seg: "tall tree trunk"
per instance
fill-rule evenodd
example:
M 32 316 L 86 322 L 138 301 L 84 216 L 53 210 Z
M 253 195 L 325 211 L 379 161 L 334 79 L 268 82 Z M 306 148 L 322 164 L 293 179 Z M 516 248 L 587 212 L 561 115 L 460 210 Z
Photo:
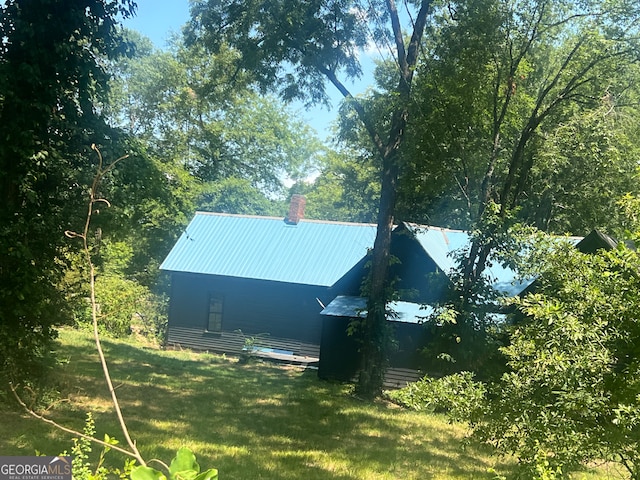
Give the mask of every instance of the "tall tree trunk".
M 381 393 L 386 367 L 389 338 L 386 319 L 386 305 L 390 297 L 388 275 L 390 256 L 391 234 L 395 220 L 394 216 L 397 194 L 397 186 L 400 170 L 400 147 L 406 130 L 412 81 L 420 46 L 432 0 L 422 0 L 418 13 L 414 21 L 414 30 L 407 46 L 405 42 L 395 0 L 386 0 L 387 9 L 391 22 L 395 43 L 397 64 L 399 69 L 399 80 L 396 89 L 397 103 L 385 143 L 362 105 L 337 78 L 332 70 L 321 65 L 316 66 L 345 97 L 362 122 L 382 161 L 381 192 L 377 222 L 377 232 L 372 255 L 368 286 L 367 316 L 362 334 L 362 363 L 357 390 L 358 394 L 367 398 L 374 398 Z
M 394 223 L 394 216 L 397 194 L 397 184 L 399 173 L 399 154 L 397 147 L 387 151 L 383 161 L 381 194 L 377 224 L 377 232 L 372 255 L 371 268 L 369 274 L 367 312 L 367 317 L 364 327 L 362 352 L 362 364 L 357 387 L 357 394 L 367 398 L 374 398 L 380 394 L 382 390 L 387 362 L 387 354 L 390 338 L 389 328 L 386 319 L 386 306 L 391 294 L 389 290 L 388 273 L 390 261 L 391 234 Z M 406 115 L 400 115 L 403 119 L 398 121 L 406 122 Z
M 387 0 L 387 6 L 394 35 L 399 71 L 399 81 L 396 90 L 399 102 L 393 116 L 386 145 L 382 144 L 379 137 L 361 115 L 367 129 L 382 158 L 381 192 L 377 224 L 377 233 L 372 254 L 367 307 L 368 311 L 363 333 L 364 339 L 362 350 L 363 360 L 357 387 L 358 394 L 367 398 L 374 398 L 381 394 L 387 365 L 387 356 L 390 340 L 390 330 L 386 320 L 386 305 L 390 298 L 388 271 L 390 259 L 391 233 L 394 225 L 398 178 L 400 171 L 400 148 L 406 128 L 413 75 L 428 14 L 431 8 L 431 0 L 423 0 L 414 24 L 413 34 L 407 46 L 405 44 L 398 13 L 394 0 Z

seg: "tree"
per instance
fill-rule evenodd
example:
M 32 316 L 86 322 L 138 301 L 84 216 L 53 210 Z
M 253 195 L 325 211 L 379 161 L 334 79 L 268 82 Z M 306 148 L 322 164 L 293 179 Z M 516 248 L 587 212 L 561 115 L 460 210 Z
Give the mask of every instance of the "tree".
M 484 194 L 503 211 L 499 214 L 556 233 L 584 234 L 595 226 L 615 226 L 616 209 L 612 202 L 626 191 L 634 191 L 633 173 L 639 156 L 634 140 L 637 127 L 637 68 L 632 25 L 638 10 L 594 2 L 582 12 L 565 9 L 556 2 L 521 2 L 514 7 L 503 2 L 469 1 L 436 6 L 418 63 L 409 123 L 402 150 L 403 164 L 399 184 L 397 216 L 417 222 L 473 230 L 484 211 Z M 383 93 L 373 90 L 359 99 L 374 118 L 386 119 L 390 106 L 386 92 L 393 91 L 392 74 L 396 66 L 388 61 L 377 66 L 376 80 Z M 515 207 L 503 206 L 499 197 L 517 149 L 523 149 L 528 163 L 522 166 Z M 354 120 L 343 115 L 341 134 L 351 148 L 368 148 Z M 522 132 L 535 112 L 542 113 L 539 125 L 520 142 Z M 619 22 L 620 32 L 609 28 L 614 19 Z
M 200 210 L 215 212 L 252 215 L 280 216 L 284 210 L 286 212 L 287 207 L 284 201 L 277 201 L 268 199 L 262 192 L 253 186 L 249 180 L 230 177 L 212 183 L 204 189 L 199 205 Z
M 632 186 L 630 179 L 638 152 L 633 147 L 636 88 L 634 80 L 637 69 L 633 55 L 633 39 L 621 36 L 613 41 L 597 31 L 579 31 L 579 25 L 559 36 L 551 27 L 539 26 L 539 31 L 516 33 L 518 24 L 497 1 L 491 9 L 485 2 L 465 2 L 451 15 L 440 15 L 434 23 L 435 32 L 425 50 L 431 52 L 420 65 L 414 114 L 406 150 L 408 171 L 400 190 L 401 211 L 410 211 L 437 224 L 469 229 L 477 222 L 488 192 L 490 201 L 501 206 L 503 217 L 513 210 L 516 219 L 552 232 L 582 234 L 608 220 L 615 210 L 606 198 L 618 198 L 612 187 L 620 193 Z M 503 206 L 499 197 L 517 149 L 522 149 L 528 163 L 522 167 L 515 207 Z M 518 66 L 510 66 L 517 59 L 505 58 L 505 45 L 512 45 L 511 50 L 518 51 L 526 47 L 516 43 L 518 38 L 533 38 Z M 535 129 L 519 140 L 532 112 L 546 110 Z M 574 44 L 580 50 L 590 49 L 602 56 L 592 65 L 588 64 L 582 54 L 569 51 Z M 608 212 L 590 213 L 587 203 L 608 205 Z M 506 81 L 511 75 L 509 68 L 517 70 L 513 86 L 509 88 Z M 578 82 L 570 95 L 560 88 Z M 601 196 L 602 202 L 593 201 L 594 196 Z M 578 22 L 567 15 L 567 22 Z M 570 75 L 582 74 L 580 80 Z M 582 175 L 597 171 L 598 175 Z M 549 14 L 552 10 L 540 7 Z M 515 11 L 524 12 L 524 6 Z
M 363 360 L 358 389 L 363 396 L 371 397 L 380 393 L 385 369 L 386 345 L 386 303 L 390 297 L 388 275 L 391 230 L 393 226 L 396 201 L 396 189 L 401 161 L 399 150 L 407 124 L 413 77 L 431 1 L 423 0 L 415 4 L 405 1 L 403 5 L 412 21 L 412 31 L 409 41 L 405 40 L 398 9 L 395 0 L 371 1 L 365 8 L 358 1 L 342 0 L 314 0 L 310 2 L 287 0 L 268 2 L 249 0 L 238 0 L 230 2 L 200 1 L 193 4 L 189 41 L 198 41 L 214 52 L 229 45 L 239 51 L 238 71 L 250 71 L 262 87 L 275 87 L 285 99 L 303 98 L 310 102 L 326 102 L 325 83 L 329 82 L 343 95 L 362 123 L 380 159 L 380 196 L 377 220 L 378 228 L 373 250 L 368 288 L 368 314 L 364 333 Z M 377 124 L 360 102 L 350 93 L 338 76 L 356 77 L 362 73 L 357 55 L 369 41 L 388 42 L 398 66 L 389 118 Z
M 283 180 L 304 178 L 321 159 L 323 153 L 320 143 L 309 128 L 272 96 L 260 96 L 248 85 L 249 79 L 244 75 L 235 74 L 234 58 L 238 55 L 229 49 L 224 49 L 213 55 L 208 55 L 197 45 L 186 46 L 176 37 L 170 51 L 152 51 L 145 40 L 130 32 L 130 36 L 142 46 L 140 55 L 118 67 L 119 79 L 114 86 L 110 115 L 114 122 L 146 144 L 149 154 L 164 163 L 181 167 L 193 177 L 196 183 L 204 185 L 232 177 L 244 179 L 268 197 L 283 196 Z
M 54 335 L 54 326 L 66 321 L 63 296 L 58 287 L 64 268 L 65 231 L 73 227 L 82 211 L 84 187 L 90 174 L 86 160 L 91 143 L 116 144 L 119 134 L 105 124 L 96 105 L 105 97 L 108 75 L 100 58 L 113 58 L 126 52 L 126 46 L 121 40 L 116 17 L 133 15 L 135 5 L 132 0 L 76 0 L 69 2 L 50 0 L 8 0 L 0 6 L 0 144 L 0 273 L 3 279 L 0 289 L 0 369 L 4 377 L 17 378 L 37 369 L 37 359 L 47 351 L 46 344 Z
M 546 268 L 537 282 L 535 292 L 513 302 L 526 317 L 512 327 L 510 345 L 504 348 L 510 370 L 501 379 L 490 386 L 487 404 L 475 421 L 475 435 L 505 451 L 515 454 L 524 466 L 532 471 L 545 465 L 551 470 L 567 472 L 589 461 L 606 460 L 621 463 L 635 480 L 640 478 L 640 287 L 640 254 L 620 243 L 617 249 L 582 255 L 570 244 L 555 249 L 547 258 Z
M 517 213 L 519 218 L 545 231 L 559 233 L 585 234 L 594 227 L 614 234 L 622 233 L 620 229 L 626 220 L 616 201 L 625 194 L 637 195 L 640 191 L 635 173 L 640 155 L 635 139 L 640 125 L 637 121 L 637 107 L 626 100 L 627 105 L 613 105 L 606 95 L 599 106 L 576 115 L 546 134 L 537 153 L 539 160 L 530 173 L 527 189 L 521 201 L 521 211 Z
M 342 150 L 327 154 L 327 160 L 318 175 L 313 182 L 302 181 L 294 185 L 290 190 L 294 193 L 304 194 L 308 198 L 304 217 L 336 221 L 346 221 L 366 223 L 374 223 L 377 216 L 377 201 L 380 193 L 379 172 L 372 160 L 365 155 L 358 157 L 358 153 L 348 150 Z
M 619 216 L 613 201 L 627 191 L 639 191 L 633 175 L 639 158 L 635 140 L 637 49 L 637 6 L 620 3 L 591 2 L 577 6 L 572 2 L 526 1 L 514 2 L 458 1 L 437 7 L 425 44 L 414 87 L 416 94 L 403 153 L 405 160 L 399 184 L 399 214 L 423 222 L 466 229 L 472 233 L 472 247 L 461 256 L 460 279 L 455 294 L 456 328 L 481 334 L 482 323 L 474 313 L 486 302 L 482 279 L 488 265 L 509 245 L 510 229 L 516 224 L 534 225 L 553 232 L 583 235 L 596 226 L 613 228 Z M 463 351 L 471 338 L 455 336 L 450 346 Z
M 630 4 L 593 2 L 578 6 L 571 2 L 550 2 L 546 0 L 507 3 L 495 2 L 488 7 L 484 2 L 464 2 L 450 5 L 450 12 L 441 10 L 443 42 L 434 47 L 433 63 L 441 60 L 457 79 L 471 77 L 471 85 L 482 87 L 472 93 L 459 88 L 453 92 L 461 101 L 461 96 L 471 93 L 478 96 L 480 108 L 467 118 L 487 118 L 491 120 L 469 125 L 465 122 L 453 128 L 481 148 L 481 162 L 476 163 L 474 150 L 460 158 L 463 165 L 480 165 L 465 171 L 482 173 L 464 192 L 471 205 L 471 225 L 494 225 L 497 234 L 504 233 L 531 189 L 531 180 L 537 169 L 543 170 L 545 137 L 577 117 L 591 114 L 601 108 L 604 102 L 615 108 L 625 103 L 633 77 L 626 74 L 636 61 L 635 24 L 638 17 L 638 7 Z M 469 296 L 473 285 L 481 276 L 494 245 L 490 231 L 487 235 L 476 237 L 464 266 L 465 280 L 462 291 L 463 296 Z M 488 39 L 479 50 L 470 44 L 480 39 Z M 497 205 L 495 220 L 482 218 L 493 215 L 492 203 Z M 447 89 L 441 82 L 434 82 L 434 88 Z M 467 146 L 458 142 L 460 152 Z

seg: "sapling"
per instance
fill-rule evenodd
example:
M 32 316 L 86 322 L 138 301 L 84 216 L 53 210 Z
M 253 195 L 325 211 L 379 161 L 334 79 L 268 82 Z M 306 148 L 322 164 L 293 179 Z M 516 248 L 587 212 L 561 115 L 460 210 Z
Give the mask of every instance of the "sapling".
M 33 416 L 66 432 L 76 435 L 85 441 L 89 441 L 117 451 L 135 459 L 139 463 L 131 471 L 130 477 L 134 480 L 159 480 L 185 478 L 196 480 L 214 480 L 218 478 L 218 473 L 216 469 L 211 469 L 201 472 L 194 455 L 189 449 L 181 448 L 169 466 L 158 460 L 151 460 L 162 465 L 168 473 L 168 477 L 161 472 L 148 466 L 141 454 L 135 442 L 131 437 L 122 412 L 100 339 L 98 316 L 98 303 L 96 299 L 95 276 L 95 270 L 89 240 L 89 233 L 92 219 L 96 205 L 101 204 L 110 207 L 109 201 L 99 195 L 98 189 L 101 182 L 116 166 L 120 162 L 129 156 L 122 156 L 105 167 L 101 151 L 93 144 L 91 149 L 96 152 L 98 160 L 97 170 L 90 188 L 88 206 L 84 227 L 81 233 L 66 230 L 65 235 L 70 238 L 81 238 L 84 256 L 89 273 L 90 299 L 93 334 L 97 351 L 104 375 L 110 394 L 112 403 L 128 448 L 122 448 L 108 437 L 103 441 L 86 432 L 82 433 L 59 424 L 31 410 L 20 397 L 12 384 L 11 388 L 18 402 Z

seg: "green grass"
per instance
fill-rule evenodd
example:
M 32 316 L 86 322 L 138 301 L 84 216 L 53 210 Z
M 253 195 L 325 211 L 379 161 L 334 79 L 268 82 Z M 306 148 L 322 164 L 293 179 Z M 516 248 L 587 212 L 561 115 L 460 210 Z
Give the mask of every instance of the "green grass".
M 464 444 L 465 426 L 448 424 L 443 417 L 406 411 L 387 403 L 367 404 L 348 395 L 348 387 L 318 380 L 315 372 L 269 363 L 238 364 L 235 359 L 201 353 L 164 351 L 124 341 L 105 340 L 104 345 L 114 381 L 131 434 L 145 459 L 158 458 L 168 463 L 179 447 L 186 446 L 194 450 L 203 468 L 218 467 L 222 479 L 344 479 L 490 479 L 496 476 L 491 471 L 510 477 L 516 465 L 508 458 L 493 456 L 484 447 Z M 87 410 L 93 412 L 99 437 L 105 433 L 123 439 L 111 407 L 92 338 L 84 332 L 62 330 L 58 353 L 63 361 L 55 376 L 62 398 L 49 409 L 46 416 L 81 431 Z M 36 451 L 51 455 L 70 449 L 72 437 L 15 409 L 4 414 L 0 429 L 0 455 L 32 455 Z M 111 451 L 111 463 L 122 466 L 122 457 Z M 605 478 L 600 475 L 591 474 L 586 478 Z

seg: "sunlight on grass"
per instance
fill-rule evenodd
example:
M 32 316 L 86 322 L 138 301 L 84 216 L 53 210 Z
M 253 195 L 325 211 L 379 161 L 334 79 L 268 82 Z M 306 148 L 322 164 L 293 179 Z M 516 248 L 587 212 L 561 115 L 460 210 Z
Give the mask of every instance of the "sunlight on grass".
M 223 479 L 372 479 L 444 479 L 495 478 L 490 468 L 505 476 L 513 475 L 514 461 L 491 455 L 485 447 L 463 444 L 467 430 L 463 425 L 449 424 L 443 417 L 408 411 L 384 402 L 370 404 L 359 401 L 348 395 L 349 386 L 320 381 L 314 371 L 268 363 L 239 364 L 235 359 L 186 351 L 165 351 L 124 341 L 105 339 L 104 346 L 127 423 L 144 457 L 169 462 L 179 447 L 186 446 L 195 452 L 202 467 L 218 467 Z M 109 407 L 108 396 L 91 337 L 85 332 L 62 330 L 59 351 L 64 360 L 56 373 L 56 381 L 63 400 L 47 413 L 51 417 L 81 430 L 86 410 L 96 413 L 97 433 L 121 437 L 115 417 Z M 37 450 L 50 455 L 71 447 L 70 437 L 16 411 L 9 412 L 0 432 L 0 455 L 31 455 Z M 123 459 L 111 451 L 109 460 L 119 467 Z

